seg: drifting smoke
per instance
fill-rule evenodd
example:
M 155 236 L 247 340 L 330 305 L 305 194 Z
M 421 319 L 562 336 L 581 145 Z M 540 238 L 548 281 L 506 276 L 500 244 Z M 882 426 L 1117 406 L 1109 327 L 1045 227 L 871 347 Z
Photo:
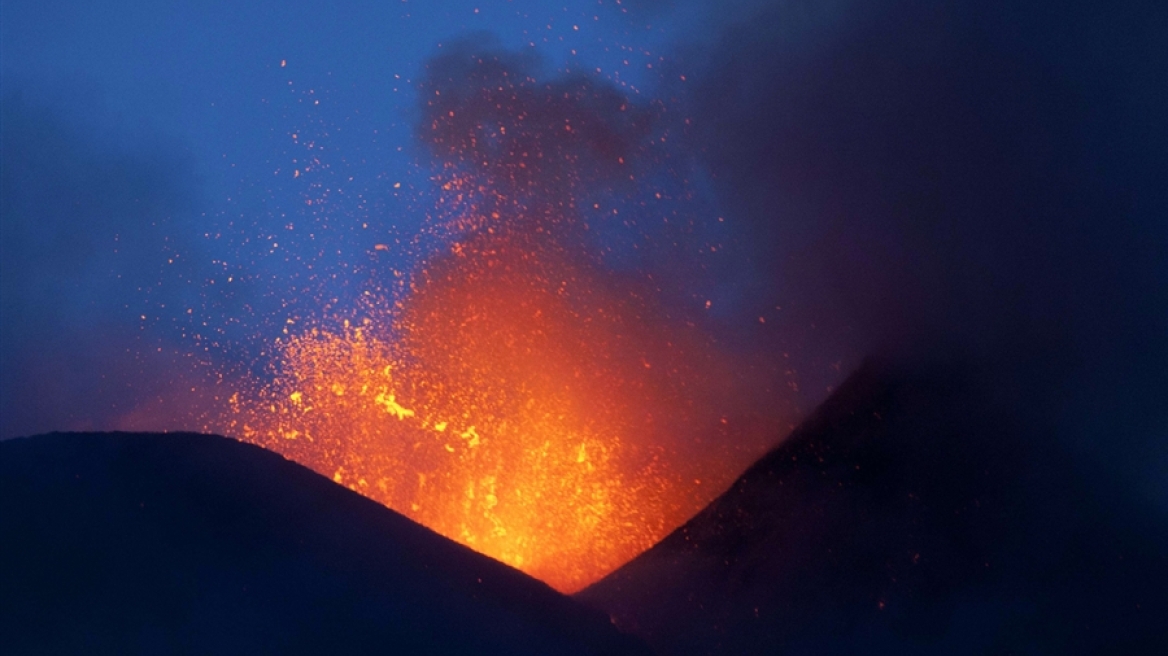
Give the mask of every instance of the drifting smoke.
M 683 149 L 701 159 L 746 265 L 733 278 L 757 306 L 782 306 L 781 329 L 805 389 L 819 390 L 835 376 L 823 364 L 881 352 L 909 359 L 962 361 L 986 379 L 985 407 L 1006 407 L 1032 430 L 1032 439 L 1076 450 L 1095 470 L 1130 480 L 1131 467 L 1144 472 L 1145 491 L 1163 500 L 1162 471 L 1168 459 L 1160 445 L 1168 427 L 1163 399 L 1168 397 L 1168 185 L 1168 32 L 1164 6 L 1140 1 L 1107 8 L 1089 3 L 743 2 L 730 4 L 683 3 L 720 28 L 679 44 L 674 61 L 688 81 L 671 84 L 681 115 L 692 120 Z

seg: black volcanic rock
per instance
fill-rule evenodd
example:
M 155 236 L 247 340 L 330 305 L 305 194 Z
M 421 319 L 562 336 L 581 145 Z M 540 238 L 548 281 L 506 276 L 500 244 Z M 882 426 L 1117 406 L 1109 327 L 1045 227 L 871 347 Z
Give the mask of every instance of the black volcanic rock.
M 943 369 L 915 373 L 870 360 L 784 442 L 758 462 L 700 514 L 645 553 L 577 595 L 577 599 L 609 612 L 618 625 L 645 638 L 660 654 L 1168 653 L 1168 539 L 1161 523 L 1127 512 L 1130 505 L 1089 488 L 1043 439 L 1028 434 L 994 403 L 984 384 Z
M 602 613 L 589 610 L 532 578 L 448 540 L 367 499 L 273 453 L 225 438 L 191 434 L 53 434 L 0 443 L 0 652 L 7 654 L 307 653 L 456 654 L 639 654 L 649 652 L 639 641 L 619 633 Z

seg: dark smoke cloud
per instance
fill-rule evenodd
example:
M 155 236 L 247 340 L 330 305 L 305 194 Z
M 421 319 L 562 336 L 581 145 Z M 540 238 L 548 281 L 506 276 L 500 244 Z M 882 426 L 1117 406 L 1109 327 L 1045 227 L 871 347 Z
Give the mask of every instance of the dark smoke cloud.
M 716 209 L 699 192 L 701 175 L 688 153 L 676 146 L 681 129 L 674 125 L 668 101 L 631 94 L 588 69 L 551 71 L 534 53 L 502 50 L 491 36 L 479 33 L 450 44 L 428 62 L 419 86 L 421 114 L 415 135 L 441 171 L 437 179 L 450 182 L 451 194 L 459 199 L 454 217 L 491 217 L 469 227 L 479 231 L 509 231 L 535 249 L 555 244 L 578 260 L 603 265 L 608 278 L 625 292 L 651 298 L 665 316 L 717 328 L 707 307 L 712 286 L 734 284 L 742 271 L 731 263 L 734 256 L 717 250 L 728 236 L 716 219 Z
M 733 16 L 710 14 L 727 25 L 709 45 L 680 46 L 680 69 L 690 74 L 689 85 L 677 85 L 694 125 L 689 146 L 709 169 L 716 193 L 749 256 L 749 287 L 758 304 L 782 305 L 789 337 L 802 345 L 796 355 L 808 380 L 837 356 L 852 362 L 872 351 L 919 359 L 955 358 L 974 365 L 992 381 L 993 396 L 1025 415 L 1036 441 L 1044 434 L 1084 456 L 1084 463 L 1122 479 L 1140 471 L 1150 493 L 1164 501 L 1165 439 L 1168 434 L 1168 123 L 1168 15 L 1162 4 L 923 2 L 837 3 L 757 2 Z
M 701 192 L 704 175 L 686 149 L 678 147 L 684 127 L 675 124 L 676 100 L 634 94 L 593 72 L 587 62 L 575 69 L 548 71 L 546 63 L 530 51 L 514 52 L 500 48 L 491 34 L 477 34 L 448 45 L 425 64 L 425 74 L 419 85 L 421 115 L 416 134 L 447 180 L 458 178 L 463 207 L 474 205 L 473 215 L 500 215 L 486 228 L 522 232 L 546 243 L 555 241 L 584 258 L 601 262 L 613 273 L 626 275 L 624 284 L 647 283 L 670 316 L 707 324 L 722 311 L 721 303 L 713 313 L 705 312 L 712 287 L 736 285 L 741 272 L 732 255 L 718 250 L 730 235 L 716 219 L 716 209 Z
M 422 115 L 416 135 L 449 177 L 462 177 L 475 183 L 465 192 L 477 201 L 477 213 L 506 212 L 506 221 L 495 221 L 497 228 L 549 231 L 553 222 L 561 230 L 569 230 L 583 212 L 585 199 L 631 186 L 629 176 L 636 171 L 633 160 L 642 157 L 655 119 L 651 108 L 634 102 L 611 85 L 588 74 L 567 72 L 549 76 L 544 63 L 534 53 L 503 50 L 489 34 L 470 35 L 448 46 L 427 62 L 419 90 Z
M 2 103 L 3 138 L 0 181 L 0 438 L 69 428 L 109 428 L 123 425 L 123 418 L 144 403 L 170 393 L 187 364 L 180 355 L 180 324 L 198 297 L 193 240 L 184 228 L 190 229 L 198 199 L 188 163 L 168 144 L 142 142 L 128 146 L 118 142 L 126 135 L 102 133 L 102 121 L 71 118 L 64 105 L 19 87 L 5 94 Z

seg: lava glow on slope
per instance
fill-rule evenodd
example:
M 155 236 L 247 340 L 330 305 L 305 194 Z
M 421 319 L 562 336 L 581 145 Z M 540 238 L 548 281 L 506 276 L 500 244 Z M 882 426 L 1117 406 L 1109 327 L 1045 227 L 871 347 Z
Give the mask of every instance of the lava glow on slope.
M 566 593 L 583 588 L 655 543 L 719 493 L 776 435 L 778 421 L 744 427 L 742 408 L 747 367 L 725 355 L 691 322 L 677 319 L 653 299 L 654 283 L 607 270 L 587 247 L 589 226 L 577 209 L 584 187 L 603 184 L 610 170 L 625 181 L 630 144 L 644 138 L 643 120 L 619 94 L 581 78 L 550 84 L 538 83 L 516 63 L 455 52 L 436 61 L 422 91 L 427 115 L 420 130 L 440 163 L 445 218 L 435 227 L 445 246 L 425 258 L 400 292 L 371 291 L 347 317 L 292 331 L 275 345 L 269 377 L 241 385 L 224 416 L 209 425 L 286 455 L 454 540 L 527 572 Z

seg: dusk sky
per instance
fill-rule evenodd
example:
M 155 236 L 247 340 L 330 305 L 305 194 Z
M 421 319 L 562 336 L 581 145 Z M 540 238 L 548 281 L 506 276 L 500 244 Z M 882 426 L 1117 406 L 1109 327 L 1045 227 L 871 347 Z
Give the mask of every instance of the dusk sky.
M 0 26 L 3 104 L 0 437 L 73 429 L 199 429 L 224 401 L 213 385 L 238 377 L 271 375 L 273 340 L 307 326 L 356 315 L 367 290 L 391 306 L 428 259 L 464 238 L 444 229 L 455 218 L 440 174 L 461 163 L 429 137 L 446 118 L 429 99 L 431 90 L 453 90 L 449 116 L 494 117 L 462 64 L 483 56 L 534 81 L 529 102 L 553 106 L 564 89 L 588 89 L 554 110 L 586 127 L 578 141 L 543 125 L 525 136 L 578 169 L 540 166 L 531 176 L 550 208 L 562 176 L 571 178 L 570 206 L 588 232 L 573 247 L 611 284 L 653 289 L 654 330 L 696 330 L 723 361 L 750 361 L 756 369 L 719 388 L 742 406 L 725 413 L 788 427 L 870 353 L 927 362 L 959 362 L 987 384 L 987 407 L 1011 409 L 1009 418 L 1160 518 L 1168 516 L 1168 13 L 1162 3 L 636 1 L 378 2 L 76 2 L 3 0 Z M 743 465 L 782 436 L 746 439 Z
M 667 33 L 629 20 L 611 7 L 589 3 L 553 8 L 539 2 L 478 5 L 469 3 L 371 3 L 322 12 L 305 4 L 126 3 L 118 5 L 5 3 L 3 27 L 5 142 L 5 436 L 61 427 L 108 426 L 167 383 L 150 379 L 149 351 L 191 353 L 191 333 L 212 336 L 239 328 L 206 357 L 239 361 L 261 336 L 265 324 L 281 329 L 299 289 L 312 285 L 312 298 L 354 291 L 363 281 L 352 265 L 367 265 L 376 244 L 414 237 L 433 210 L 430 165 L 413 136 L 419 113 L 416 86 L 424 62 L 456 37 L 489 32 L 499 48 L 537 50 L 551 71 L 575 62 L 608 70 L 604 77 L 627 84 L 653 84 L 652 64 Z M 413 267 L 412 255 L 398 248 L 379 252 L 373 277 Z M 114 380 L 139 390 L 93 398 L 99 368 L 118 367 Z M 323 233 L 312 246 L 287 235 L 290 225 Z M 325 210 L 304 205 L 307 199 L 333 192 Z M 30 362 L 27 340 L 48 340 Z M 210 279 L 237 285 L 225 293 L 206 286 Z M 322 292 L 317 281 L 324 276 L 344 278 Z M 100 336 L 79 324 L 103 325 Z
M 413 239 L 434 210 L 431 162 L 413 135 L 419 118 L 417 84 L 426 60 L 466 35 L 496 48 L 536 53 L 549 76 L 568 67 L 586 70 L 637 97 L 660 85 L 661 60 L 672 33 L 648 14 L 633 20 L 613 6 L 584 2 L 552 9 L 544 3 L 402 3 L 357 4 L 321 13 L 308 5 L 128 3 L 117 5 L 5 3 L 3 25 L 6 162 L 5 304 L 6 358 L 20 351 L 25 329 L 44 339 L 43 321 L 59 321 L 70 332 L 81 323 L 108 323 L 116 339 L 159 340 L 164 351 L 191 352 L 190 335 L 258 338 L 259 326 L 273 323 L 280 330 L 299 292 L 310 286 L 313 299 L 356 292 L 365 279 L 416 266 L 416 255 L 401 248 L 377 252 L 373 272 L 367 271 L 376 244 Z M 94 404 L 43 389 L 35 406 L 6 411 L 5 436 L 84 423 L 99 426 L 128 411 L 126 397 Z M 97 356 L 76 340 L 100 342 L 99 350 L 150 351 L 142 346 L 111 345 L 87 329 L 68 339 L 48 338 L 76 351 L 52 373 L 91 374 L 83 361 Z M 57 348 L 34 364 L 5 366 L 5 388 L 24 387 L 50 361 L 64 357 Z M 230 349 L 248 347 L 219 340 L 220 349 L 206 357 L 239 359 Z M 207 287 L 212 277 L 221 285 L 230 277 L 235 288 Z M 328 196 L 325 208 L 305 205 Z M 31 314 L 15 320 L 14 307 Z M 49 419 L 47 407 L 66 414 Z M 300 314 L 322 314 L 317 306 Z

